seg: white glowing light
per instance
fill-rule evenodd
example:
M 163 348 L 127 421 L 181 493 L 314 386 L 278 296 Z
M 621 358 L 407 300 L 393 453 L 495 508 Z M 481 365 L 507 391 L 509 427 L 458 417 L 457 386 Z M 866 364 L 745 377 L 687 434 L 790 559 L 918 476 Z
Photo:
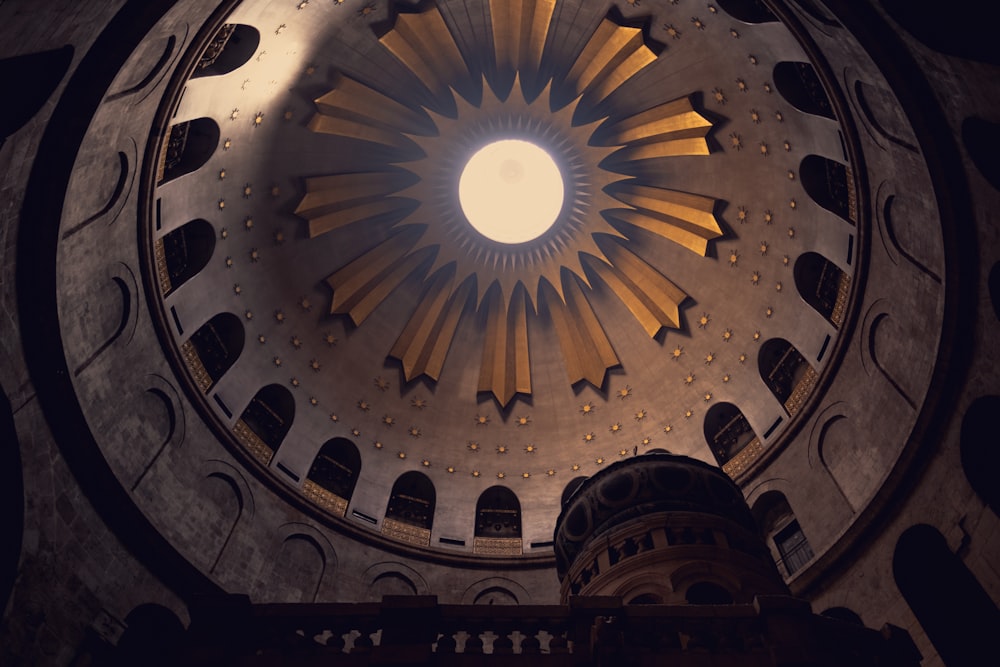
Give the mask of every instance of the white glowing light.
M 483 235 L 495 241 L 508 244 L 525 243 L 542 235 L 554 224 L 563 206 L 564 196 L 563 178 L 556 163 L 547 152 L 535 144 L 521 140 L 502 140 L 487 145 L 474 154 L 465 166 L 459 181 L 459 197 L 462 208 L 470 224 Z

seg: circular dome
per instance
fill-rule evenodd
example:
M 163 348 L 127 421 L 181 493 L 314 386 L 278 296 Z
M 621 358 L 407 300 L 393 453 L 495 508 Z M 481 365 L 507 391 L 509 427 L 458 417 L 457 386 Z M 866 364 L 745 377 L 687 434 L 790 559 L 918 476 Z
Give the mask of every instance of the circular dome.
M 477 151 L 463 168 L 459 184 L 459 196 L 463 211 L 470 224 L 483 235 L 499 243 L 516 244 L 531 241 L 545 234 L 556 221 L 563 206 L 564 187 L 561 172 L 552 157 L 540 147 L 527 141 L 507 139 L 491 143 Z

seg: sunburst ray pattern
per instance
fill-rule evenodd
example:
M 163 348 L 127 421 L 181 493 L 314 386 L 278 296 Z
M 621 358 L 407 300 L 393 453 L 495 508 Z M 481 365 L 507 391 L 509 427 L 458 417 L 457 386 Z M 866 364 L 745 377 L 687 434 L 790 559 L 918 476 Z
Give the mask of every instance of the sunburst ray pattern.
M 404 280 L 423 280 L 423 295 L 388 355 L 400 360 L 407 381 L 422 375 L 438 380 L 463 314 L 477 310 L 485 312 L 479 388 L 505 406 L 518 394 L 531 394 L 528 322 L 536 313 L 550 317 L 558 336 L 569 381 L 601 385 L 608 369 L 621 363 L 589 299 L 594 275 L 626 305 L 649 336 L 682 325 L 680 307 L 688 296 L 669 279 L 628 249 L 630 226 L 647 230 L 702 256 L 722 231 L 714 215 L 715 200 L 708 196 L 673 190 L 665 183 L 637 182 L 623 175 L 635 161 L 709 154 L 706 137 L 713 125 L 682 97 L 622 118 L 573 122 L 582 104 L 590 111 L 657 58 L 638 29 L 602 20 L 576 58 L 549 81 L 538 81 L 555 0 L 494 0 L 490 2 L 493 44 L 476 53 L 463 53 L 436 7 L 417 14 L 401 14 L 380 41 L 440 103 L 433 110 L 401 94 L 389 95 L 342 75 L 330 92 L 316 100 L 317 112 L 309 125 L 313 131 L 374 143 L 389 151 L 384 169 L 360 173 L 341 173 L 307 179 L 297 214 L 308 220 L 311 238 L 377 219 L 394 219 L 393 234 L 359 257 L 334 271 L 327 281 L 333 291 L 331 310 L 360 325 Z M 563 209 L 552 228 L 531 242 L 509 245 L 487 240 L 467 222 L 457 196 L 458 178 L 471 153 L 489 142 L 515 136 L 544 146 L 555 158 L 567 186 Z M 495 72 L 482 75 L 482 99 L 470 100 L 476 70 Z M 509 90 L 501 79 L 513 74 Z M 537 95 L 527 93 L 530 78 Z

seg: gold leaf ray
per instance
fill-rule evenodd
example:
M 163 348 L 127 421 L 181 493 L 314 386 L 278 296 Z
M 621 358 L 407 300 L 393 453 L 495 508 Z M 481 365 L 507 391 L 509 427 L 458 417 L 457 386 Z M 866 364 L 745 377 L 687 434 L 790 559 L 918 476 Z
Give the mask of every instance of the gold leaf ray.
M 714 215 L 715 200 L 705 196 L 630 183 L 614 189 L 613 195 L 620 201 L 639 210 L 634 212 L 616 210 L 609 212 L 615 217 L 679 243 L 690 250 L 704 256 L 707 251 L 707 241 L 722 236 L 722 231 Z M 679 234 L 674 230 L 680 230 L 684 234 Z
M 418 77 L 423 84 L 437 96 L 443 98 L 451 98 L 450 83 L 466 79 L 469 75 L 464 59 L 451 33 L 440 12 L 433 10 L 410 14 L 402 13 L 398 15 L 393 29 L 380 38 L 380 42 Z
M 681 133 L 681 137 L 694 136 L 705 136 L 712 126 L 710 121 L 694 110 L 689 97 L 683 97 L 651 108 L 628 117 L 609 125 L 606 130 L 601 132 L 601 145 L 623 146 L 630 143 L 658 140 L 668 136 L 673 137 Z
M 593 34 L 576 61 L 566 78 L 575 96 L 591 95 L 595 102 L 603 101 L 612 91 L 641 70 L 656 60 L 656 56 L 644 43 L 641 29 L 620 26 L 605 18 Z
M 555 0 L 489 0 L 496 63 L 498 68 L 503 67 L 519 72 L 524 71 L 533 75 L 538 72 L 555 5 Z
M 335 73 L 332 90 L 315 100 L 315 105 L 320 113 L 331 118 L 358 122 L 390 132 L 410 134 L 425 134 L 428 130 L 428 118 L 423 112 L 415 110 L 376 90 L 341 73 Z
M 412 252 L 413 239 L 404 234 L 398 234 L 343 267 L 327 278 L 327 282 L 334 291 L 330 312 L 334 314 L 348 314 L 356 325 L 360 325 L 380 303 L 428 258 L 430 250 Z
M 437 381 L 454 337 L 462 313 L 472 291 L 474 278 L 465 281 L 456 290 L 454 272 L 440 271 L 430 282 L 423 298 L 394 345 L 389 355 L 402 363 L 407 382 L 420 375 L 425 375 Z
M 490 391 L 501 406 L 506 406 L 517 393 L 531 394 L 530 366 L 527 324 L 527 307 L 525 299 L 525 291 L 522 287 L 515 290 L 511 296 L 510 305 L 506 307 L 503 293 L 498 289 L 492 289 L 485 299 L 487 319 L 480 373 L 479 391 Z
M 641 258 L 617 243 L 608 243 L 605 252 L 611 264 L 591 261 L 587 263 L 629 309 L 651 338 L 656 336 L 663 327 L 680 328 L 679 306 L 687 298 L 687 294 Z
M 396 211 L 400 211 L 409 205 L 406 200 L 386 196 L 405 187 L 409 177 L 405 173 L 372 172 L 368 173 L 339 174 L 306 179 L 306 193 L 294 212 L 309 221 L 310 238 L 353 223 Z
M 597 387 L 602 386 L 607 369 L 620 363 L 612 345 L 577 280 L 571 275 L 566 275 L 562 299 L 551 286 L 545 290 L 545 302 L 558 337 L 565 367 L 571 384 L 584 380 Z

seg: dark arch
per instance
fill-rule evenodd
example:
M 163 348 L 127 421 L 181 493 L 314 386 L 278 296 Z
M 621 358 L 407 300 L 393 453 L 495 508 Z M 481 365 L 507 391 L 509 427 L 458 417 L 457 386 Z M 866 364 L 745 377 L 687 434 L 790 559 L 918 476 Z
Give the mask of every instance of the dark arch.
M 816 373 L 797 348 L 785 339 L 775 338 L 767 341 L 762 345 L 758 357 L 758 369 L 761 377 L 772 393 L 790 414 L 796 414 L 804 397 L 802 390 L 796 391 L 801 386 L 808 389 L 803 383 L 809 383 Z
M 161 275 L 161 289 L 165 295 L 171 293 L 197 274 L 208 264 L 214 251 L 216 241 L 214 227 L 204 219 L 196 219 L 169 233 L 162 238 L 163 250 L 163 260 L 166 266 L 166 282 Z
M 975 165 L 980 172 L 994 188 L 1000 190 L 1000 124 L 988 121 L 978 117 L 969 117 L 963 120 L 961 131 L 963 144 Z
M 795 108 L 805 113 L 835 119 L 831 103 L 823 86 L 815 70 L 811 64 L 804 62 L 781 61 L 775 67 L 773 73 L 774 83 L 779 93 Z
M 712 406 L 706 414 L 703 426 L 705 439 L 720 466 L 725 464 L 756 439 L 756 435 L 745 416 L 737 406 L 726 402 L 721 402 Z
M 751 24 L 756 24 L 774 22 L 778 20 L 766 5 L 760 0 L 718 0 L 717 4 L 727 13 L 738 20 Z
M 864 627 L 864 623 L 859 615 L 851 609 L 844 607 L 831 607 L 821 612 L 820 615 L 826 617 L 836 619 L 841 621 L 859 626 Z
M 663 604 L 663 600 L 661 596 L 651 593 L 642 593 L 630 599 L 626 604 L 631 605 L 654 605 Z
M 818 253 L 808 252 L 799 256 L 794 267 L 794 278 L 797 290 L 802 298 L 828 321 L 838 328 L 842 326 L 850 287 L 850 277 L 836 265 Z
M 565 505 L 573 495 L 577 491 L 587 478 L 586 476 L 578 476 L 569 481 L 564 488 L 561 498 L 561 504 Z
M 508 488 L 498 485 L 489 488 L 481 493 L 477 502 L 475 532 L 475 537 L 510 538 L 518 538 L 522 536 L 520 504 L 516 495 Z
M 692 584 L 686 591 L 685 597 L 687 604 L 706 605 L 720 605 L 733 604 L 734 600 L 732 594 L 727 590 L 718 584 L 704 581 Z
M 1000 625 L 1000 611 L 962 561 L 949 548 L 944 538 L 936 528 L 923 524 L 918 524 L 904 531 L 897 542 L 892 561 L 893 575 L 898 588 L 947 667 L 971 667 L 983 664 L 983 656 L 994 655 L 996 630 Z
M 264 387 L 253 397 L 241 416 L 240 421 L 257 439 L 244 440 L 244 444 L 251 448 L 254 455 L 266 465 L 283 441 L 294 420 L 295 408 L 294 398 L 288 389 L 280 385 L 272 384 Z M 263 450 L 256 449 L 259 445 L 263 445 Z
M 770 490 L 761 495 L 754 504 L 751 510 L 760 530 L 763 539 L 773 546 L 776 562 L 786 576 L 790 576 L 813 558 L 814 554 L 810 545 L 795 516 L 793 511 L 784 494 L 776 490 Z
M 16 132 L 35 116 L 55 90 L 67 72 L 72 61 L 74 50 L 72 46 L 67 45 L 57 49 L 0 59 L 0 86 L 9 91 L 16 91 L 16 94 L 7 96 L 4 104 L 0 106 L 0 147 L 9 136 Z
M 850 181 L 846 165 L 818 155 L 808 155 L 802 161 L 799 168 L 802 185 L 805 191 L 816 203 L 854 225 L 856 214 L 852 203 L 853 185 Z
M 343 501 L 343 511 L 335 511 L 342 515 L 346 510 L 346 505 L 352 497 L 361 469 L 361 456 L 355 444 L 346 438 L 336 437 L 324 443 L 317 454 L 307 475 L 307 480 L 316 484 Z
M 433 484 L 427 476 L 417 471 L 409 471 L 400 476 L 393 485 L 385 515 L 387 519 L 393 519 L 400 522 L 428 530 L 432 527 L 436 498 L 436 492 Z
M 983 501 L 991 507 L 996 514 L 1000 515 L 1000 487 L 996 472 L 1000 463 L 1000 449 L 997 445 L 995 420 L 1000 413 L 1000 396 L 990 395 L 974 399 L 963 417 L 960 434 L 960 454 L 962 466 L 969 483 Z
M 182 649 L 186 636 L 185 628 L 174 612 L 158 604 L 149 603 L 137 606 L 125 618 L 125 629 L 117 645 L 114 664 L 127 665 L 149 665 L 155 667 L 177 665 L 180 657 L 183 653 Z
M 994 65 L 1000 65 L 1000 55 L 995 48 L 995 36 L 993 21 L 969 19 L 981 15 L 984 6 L 977 0 L 955 0 L 947 5 L 947 10 L 943 11 L 940 5 L 928 2 L 915 2 L 911 0 L 879 0 L 886 12 L 909 33 L 930 48 L 945 54 L 978 61 Z
M 243 24 L 225 24 L 220 29 L 201 57 L 196 69 L 191 78 L 195 78 L 222 75 L 234 71 L 249 61 L 258 48 L 260 41 L 260 33 L 256 28 Z
M 160 157 L 160 170 L 156 181 L 161 185 L 201 168 L 215 152 L 219 144 L 221 131 L 215 120 L 203 117 L 171 126 L 169 133 Z
M 202 390 L 207 392 L 232 366 L 242 353 L 245 341 L 245 333 L 242 319 L 229 312 L 216 315 L 198 329 L 189 340 L 189 344 L 197 354 L 196 361 L 200 363 L 207 377 L 202 377 L 197 368 L 194 371 L 194 375 Z

